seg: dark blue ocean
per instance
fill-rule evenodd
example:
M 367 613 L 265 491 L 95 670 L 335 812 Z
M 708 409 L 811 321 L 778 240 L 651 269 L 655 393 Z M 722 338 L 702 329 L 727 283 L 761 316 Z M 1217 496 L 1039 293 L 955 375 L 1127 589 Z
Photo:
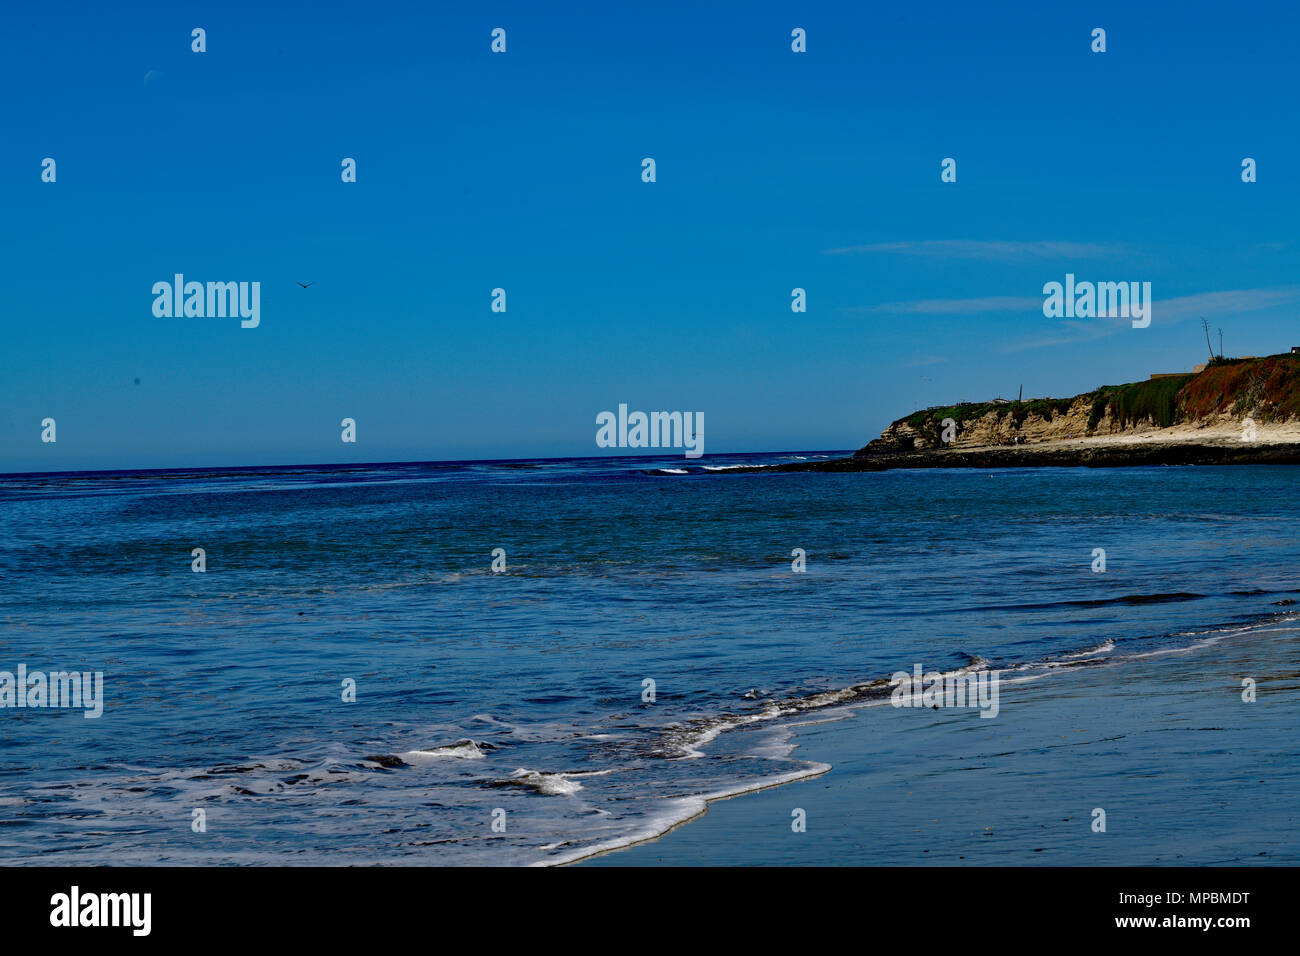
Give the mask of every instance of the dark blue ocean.
M 728 467 L 840 456 L 842 451 L 793 454 L 338 466 L 0 477 L 0 670 L 103 672 L 103 716 L 90 720 L 76 709 L 0 708 L 0 861 L 7 863 L 513 864 L 563 861 L 652 836 L 700 811 L 706 798 L 825 771 L 792 749 L 787 722 L 879 699 L 879 684 L 896 671 L 986 669 L 1050 680 L 1055 671 L 1103 667 L 1108 679 L 1088 683 L 1099 710 L 1125 694 L 1129 660 L 1158 675 L 1163 654 L 1184 669 L 1230 648 L 1247 657 L 1263 703 L 1290 717 L 1259 724 L 1280 760 L 1259 785 L 1295 788 L 1300 647 L 1295 638 L 1300 596 L 1300 471 L 1285 467 L 970 470 L 733 474 Z M 1157 775 L 1170 760 L 1154 736 L 1143 765 Z M 191 570 L 193 548 L 205 549 L 206 572 Z M 793 550 L 806 552 L 806 572 L 792 571 Z M 1106 571 L 1094 571 L 1094 549 L 1105 549 Z M 495 548 L 504 549 L 505 571 L 492 571 Z M 1120 773 L 1099 758 L 1096 774 Z

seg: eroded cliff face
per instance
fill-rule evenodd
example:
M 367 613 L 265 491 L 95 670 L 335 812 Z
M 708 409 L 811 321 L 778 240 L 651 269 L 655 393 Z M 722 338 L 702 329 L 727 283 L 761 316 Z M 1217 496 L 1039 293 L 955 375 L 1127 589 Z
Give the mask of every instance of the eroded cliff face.
M 1039 399 L 962 404 L 926 409 L 896 421 L 859 453 L 870 454 L 949 447 L 961 448 L 1024 445 L 1084 438 L 1142 434 L 1179 426 L 1186 430 L 1242 423 L 1247 416 L 1260 423 L 1300 422 L 1300 355 L 1284 354 L 1257 359 L 1229 359 L 1200 372 L 1158 377 L 1147 381 L 1105 387 L 1068 399 Z M 953 422 L 951 440 L 943 441 L 946 420 Z
M 1092 396 L 1081 396 L 1073 400 L 1067 411 L 1029 412 L 1020 418 L 1014 403 L 998 406 L 976 417 L 955 421 L 955 438 L 948 444 L 952 447 L 992 446 L 1036 443 L 1114 434 L 1130 434 L 1158 430 L 1160 426 L 1150 420 L 1121 425 L 1108 409 L 1091 428 L 1089 424 L 1093 403 Z M 869 447 L 877 445 L 921 449 L 939 447 L 942 443 L 942 420 L 927 419 L 918 426 L 909 419 L 900 419 L 889 426 Z

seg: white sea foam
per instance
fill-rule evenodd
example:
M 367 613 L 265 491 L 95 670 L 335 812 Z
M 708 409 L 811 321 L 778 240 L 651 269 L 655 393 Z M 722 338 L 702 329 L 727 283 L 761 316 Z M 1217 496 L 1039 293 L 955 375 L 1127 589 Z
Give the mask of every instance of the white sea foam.
M 581 784 L 562 773 L 547 773 L 520 768 L 512 776 L 511 781 L 530 787 L 540 793 L 548 795 L 569 795 L 574 794 L 582 790 Z
M 463 740 L 453 744 L 426 750 L 412 750 L 401 754 L 405 758 L 446 758 L 475 760 L 486 758 L 484 751 L 474 740 Z
M 563 865 L 658 838 L 680 825 L 703 814 L 711 802 L 747 793 L 755 792 L 823 774 L 832 769 L 828 763 L 810 763 L 803 768 L 754 782 L 746 783 L 700 795 L 675 798 L 643 825 L 623 836 L 576 849 L 547 859 L 534 862 L 532 866 L 548 866 Z
M 614 768 L 596 771 L 552 772 L 537 771 L 519 767 L 508 780 L 501 783 L 522 785 L 533 789 L 542 794 L 551 795 L 571 795 L 583 790 L 582 785 L 574 778 L 606 775 L 615 772 Z
M 1114 650 L 1115 644 L 1114 639 L 1107 639 L 1094 647 L 1089 649 L 1074 653 L 1069 653 L 1061 655 L 1062 660 L 1071 660 L 1082 659 L 1091 657 Z

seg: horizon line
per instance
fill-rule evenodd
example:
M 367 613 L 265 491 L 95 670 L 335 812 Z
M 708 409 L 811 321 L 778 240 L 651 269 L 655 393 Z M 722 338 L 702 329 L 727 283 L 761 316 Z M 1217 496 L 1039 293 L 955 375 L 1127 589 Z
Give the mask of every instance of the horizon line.
M 0 480 L 15 478 L 88 477 L 103 475 L 171 474 L 193 472 L 240 472 L 290 470 L 346 470 L 377 467 L 438 465 L 443 466 L 529 462 L 563 462 L 640 459 L 653 460 L 663 459 L 665 455 L 641 454 L 637 455 L 616 455 L 426 460 L 409 460 L 354 462 L 289 463 L 269 465 L 167 466 L 154 468 L 89 469 L 54 471 L 0 472 Z M 714 457 L 723 457 L 748 455 L 819 454 L 853 453 L 856 449 L 800 449 L 796 450 L 732 452 L 715 453 Z

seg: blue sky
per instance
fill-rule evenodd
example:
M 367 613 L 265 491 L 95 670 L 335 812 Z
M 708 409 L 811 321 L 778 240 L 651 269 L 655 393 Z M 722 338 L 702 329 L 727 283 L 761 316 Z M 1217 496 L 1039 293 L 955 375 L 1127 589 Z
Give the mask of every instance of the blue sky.
M 618 407 L 704 412 L 707 453 L 861 446 L 895 418 L 925 405 L 1002 396 L 1066 395 L 1204 361 L 1201 315 L 1223 331 L 1227 354 L 1267 354 L 1300 345 L 1297 222 L 1296 13 L 1286 7 L 1104 4 L 786 4 L 488 5 L 311 3 L 289 6 L 228 3 L 13 7 L 0 34 L 0 195 L 4 301 L 0 330 L 0 471 L 598 454 L 595 415 Z M 1044 318 L 1041 287 L 1070 273 L 1096 281 L 1151 281 L 1153 324 Z M 193 280 L 261 282 L 261 323 L 153 316 L 151 286 L 179 272 Z M 58 444 L 41 444 L 40 421 L 58 420 Z M 339 442 L 342 418 L 358 421 L 358 443 Z M 492 28 L 507 29 L 507 53 L 489 52 Z M 942 158 L 957 159 L 957 183 L 940 183 Z M 358 182 L 340 182 L 342 158 L 358 160 Z M 792 28 L 807 30 L 808 53 L 790 52 Z M 807 289 L 808 312 L 790 312 L 792 288 Z M 1092 28 L 1107 29 L 1107 53 L 1090 52 Z M 507 313 L 490 312 L 492 288 L 507 289 Z M 191 53 L 191 28 L 207 30 L 207 53 Z M 1242 158 L 1257 159 L 1258 183 L 1241 182 Z M 57 182 L 40 182 L 42 158 L 57 160 Z M 640 181 L 645 156 L 657 160 L 657 183 Z

